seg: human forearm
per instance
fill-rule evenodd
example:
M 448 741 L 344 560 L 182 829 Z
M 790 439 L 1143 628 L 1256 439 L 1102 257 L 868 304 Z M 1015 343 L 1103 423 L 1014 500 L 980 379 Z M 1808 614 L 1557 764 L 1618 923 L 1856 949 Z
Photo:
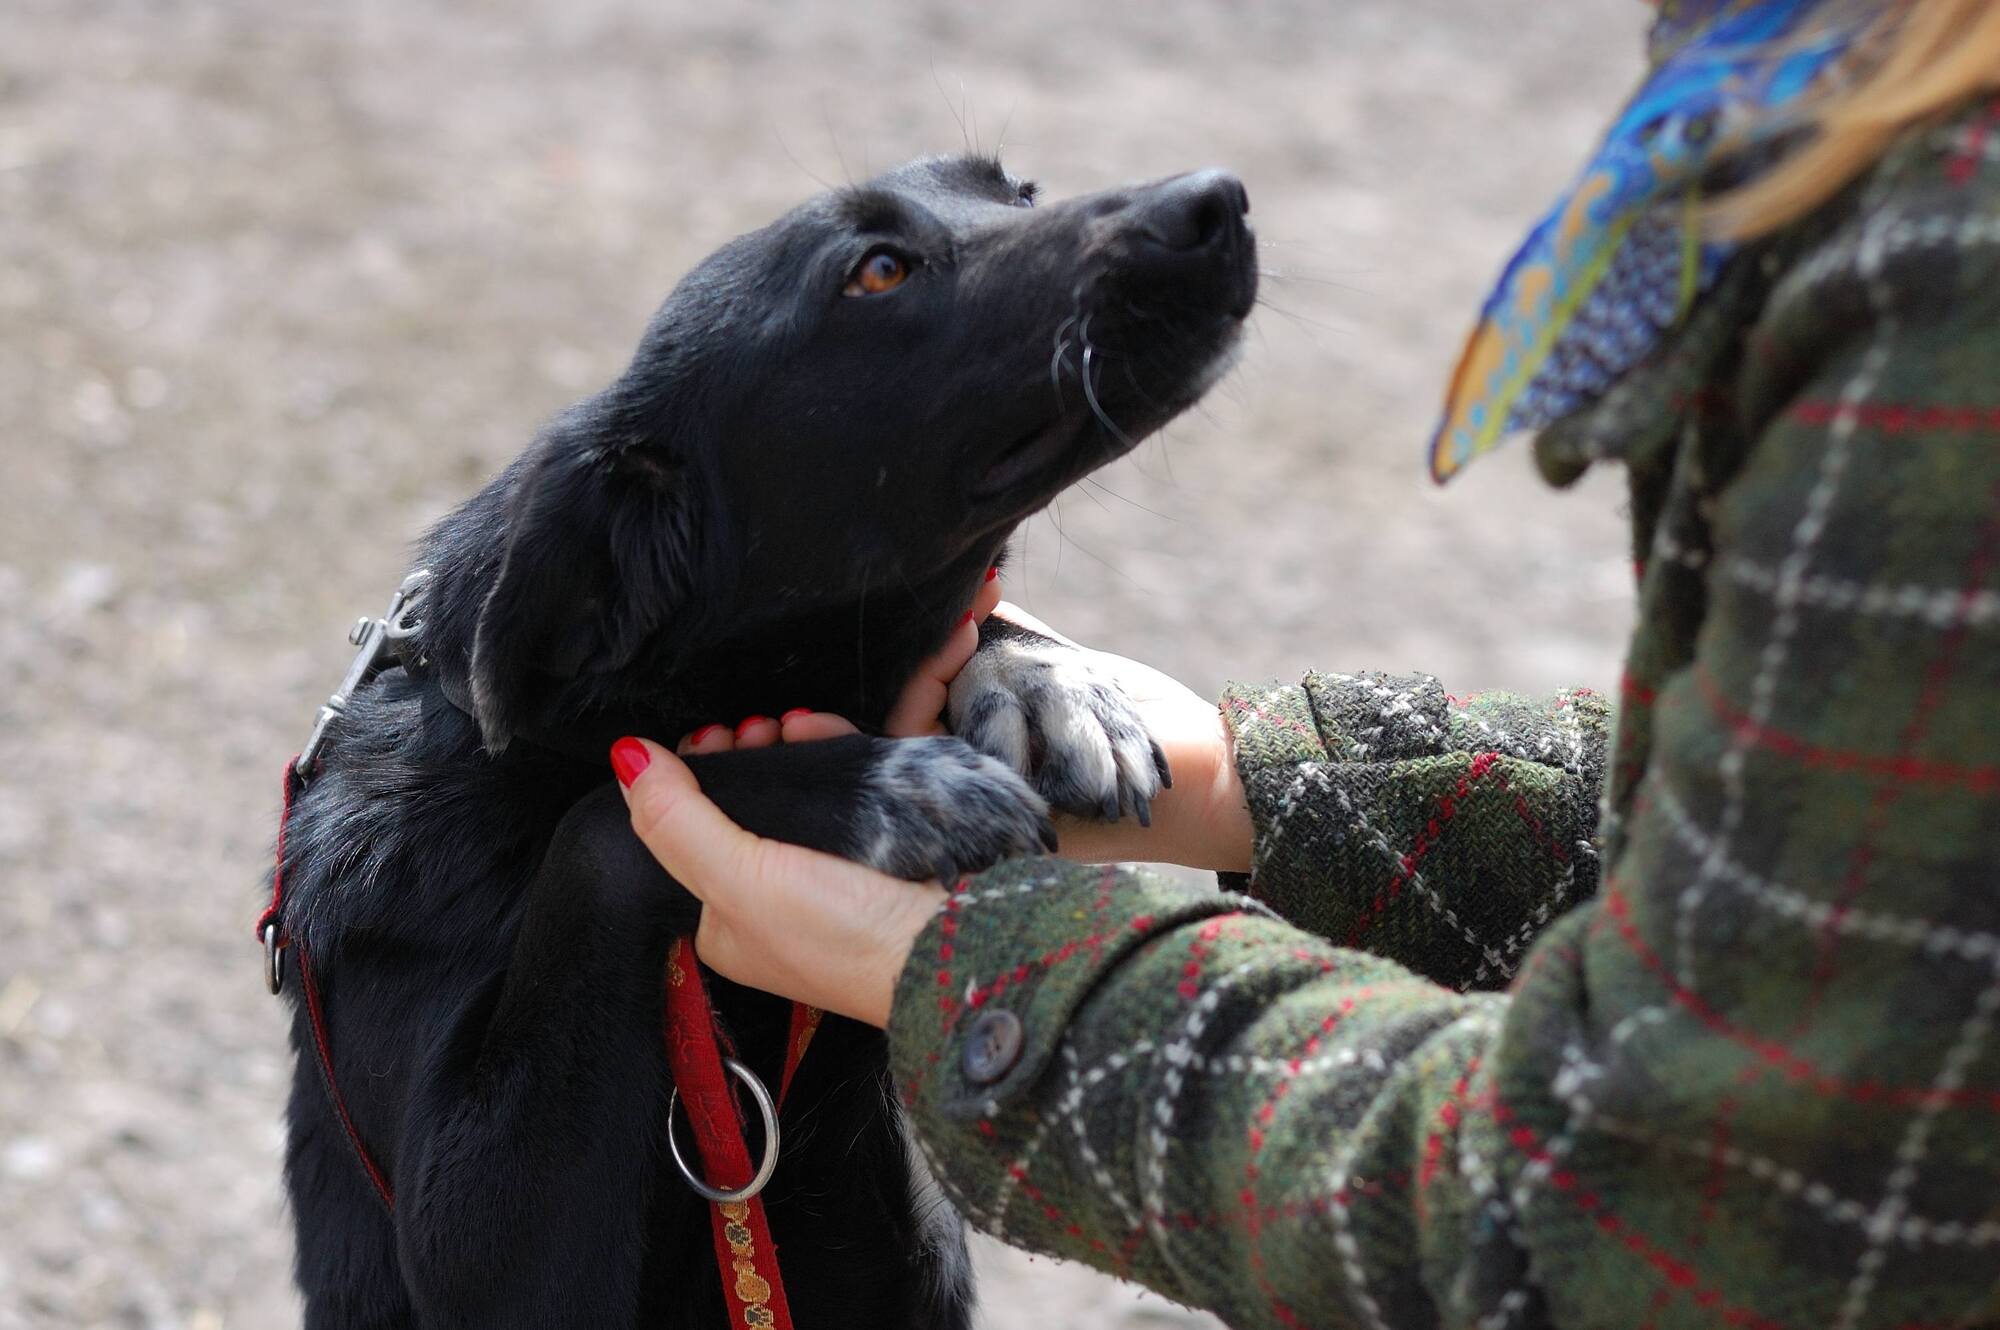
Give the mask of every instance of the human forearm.
M 1212 707 L 1205 717 L 1193 720 L 1162 740 L 1174 783 L 1154 798 L 1149 826 L 1127 817 L 1115 823 L 1067 817 L 1058 818 L 1059 853 L 1066 858 L 1092 863 L 1147 861 L 1225 872 L 1248 872 L 1251 866 L 1253 827 L 1236 763 L 1232 734 Z

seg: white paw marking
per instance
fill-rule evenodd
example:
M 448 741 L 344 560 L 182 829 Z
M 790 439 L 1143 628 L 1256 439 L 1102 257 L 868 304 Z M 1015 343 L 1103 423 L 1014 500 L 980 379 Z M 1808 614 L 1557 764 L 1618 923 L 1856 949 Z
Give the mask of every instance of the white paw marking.
M 1087 651 L 1056 642 L 1003 640 L 981 647 L 950 687 L 947 713 L 954 732 L 978 749 L 1006 763 L 1029 780 L 1051 805 L 1066 812 L 1113 818 L 1126 811 L 1145 816 L 1162 786 L 1153 739 L 1119 685 L 1092 665 Z

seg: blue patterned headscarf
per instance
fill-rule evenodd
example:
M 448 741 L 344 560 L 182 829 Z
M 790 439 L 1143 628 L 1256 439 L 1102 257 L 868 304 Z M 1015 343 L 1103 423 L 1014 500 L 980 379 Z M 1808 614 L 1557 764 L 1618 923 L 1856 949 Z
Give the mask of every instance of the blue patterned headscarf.
M 1834 68 L 1878 6 L 1844 0 L 1664 0 L 1650 36 L 1651 71 L 1572 186 L 1535 227 L 1504 270 L 1463 352 L 1429 449 L 1432 474 L 1440 483 L 1512 432 L 1540 428 L 1592 403 L 1625 372 L 1644 362 L 1712 283 L 1736 247 L 1702 230 L 1697 209 L 1703 179 L 1724 162 L 1753 160 L 1797 126 L 1784 112 Z

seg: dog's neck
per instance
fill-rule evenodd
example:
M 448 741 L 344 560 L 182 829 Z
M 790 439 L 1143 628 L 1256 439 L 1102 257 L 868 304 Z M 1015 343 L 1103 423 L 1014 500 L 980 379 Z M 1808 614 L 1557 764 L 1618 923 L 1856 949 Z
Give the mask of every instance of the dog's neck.
M 874 580 L 866 591 L 817 604 L 799 598 L 781 610 L 714 601 L 683 606 L 671 621 L 681 643 L 622 671 L 582 672 L 556 685 L 541 721 L 525 734 L 530 741 L 559 752 L 592 753 L 630 726 L 666 742 L 710 722 L 734 723 L 751 715 L 775 716 L 796 707 L 838 714 L 876 732 L 919 663 L 942 646 L 979 590 L 986 570 L 998 560 L 1011 530 L 1002 530 L 942 566 L 916 579 L 900 572 Z M 480 505 L 500 502 L 498 483 L 434 530 L 424 553 L 434 575 L 422 616 L 425 654 L 442 690 L 459 708 L 470 710 L 472 645 L 482 607 L 499 571 L 501 556 L 495 525 L 478 514 Z

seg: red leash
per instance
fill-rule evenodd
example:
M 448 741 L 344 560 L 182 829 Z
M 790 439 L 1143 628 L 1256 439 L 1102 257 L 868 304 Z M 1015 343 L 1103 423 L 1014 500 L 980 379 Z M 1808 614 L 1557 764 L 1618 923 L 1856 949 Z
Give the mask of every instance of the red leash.
M 304 944 L 295 945 L 281 924 L 285 859 L 285 836 L 294 800 L 306 782 L 296 757 L 285 768 L 283 806 L 278 832 L 270 904 L 260 913 L 254 929 L 265 950 L 267 986 L 274 995 L 281 991 L 283 982 L 283 951 L 288 948 L 296 952 L 302 992 L 305 1000 L 318 1065 L 324 1085 L 340 1125 L 379 1199 L 390 1213 L 394 1208 L 394 1192 L 385 1174 L 361 1138 L 353 1122 L 335 1076 L 321 994 Z
M 690 939 L 675 939 L 669 949 L 665 989 L 664 1042 L 677 1097 L 686 1100 L 702 1165 L 710 1179 L 735 1179 L 724 1188 L 687 1177 L 699 1192 L 748 1192 L 740 1197 L 711 1201 L 711 1217 L 716 1257 L 731 1324 L 760 1330 L 792 1330 L 793 1326 L 760 1193 L 778 1151 L 777 1113 L 822 1017 L 818 1009 L 794 1002 L 777 1102 L 739 1061 L 725 1065 L 727 1042 L 711 1007 Z M 284 846 L 293 801 L 306 782 L 296 758 L 286 766 L 271 901 L 257 919 L 256 933 L 265 950 L 267 984 L 274 995 L 282 989 L 284 949 L 295 951 L 318 1066 L 328 1097 L 353 1151 L 386 1210 L 394 1213 L 394 1190 L 353 1123 L 335 1075 L 322 999 L 306 948 L 282 930 Z M 727 1076 L 733 1071 L 749 1085 L 765 1116 L 765 1162 L 753 1169 L 738 1103 Z M 672 1106 L 667 1125 L 672 1146 Z
M 688 1180 L 712 1199 L 711 1217 L 716 1256 L 732 1324 L 768 1330 L 792 1330 L 792 1321 L 760 1193 L 777 1155 L 776 1112 L 754 1075 L 732 1058 L 725 1064 L 726 1038 L 716 1024 L 694 948 L 687 938 L 672 942 L 667 965 L 665 1044 L 677 1095 L 686 1102 L 708 1183 L 690 1176 Z M 727 1077 L 731 1072 L 750 1085 L 765 1114 L 764 1166 L 753 1166 L 735 1093 Z M 781 1103 L 820 1019 L 819 1010 L 794 1003 L 779 1096 Z

